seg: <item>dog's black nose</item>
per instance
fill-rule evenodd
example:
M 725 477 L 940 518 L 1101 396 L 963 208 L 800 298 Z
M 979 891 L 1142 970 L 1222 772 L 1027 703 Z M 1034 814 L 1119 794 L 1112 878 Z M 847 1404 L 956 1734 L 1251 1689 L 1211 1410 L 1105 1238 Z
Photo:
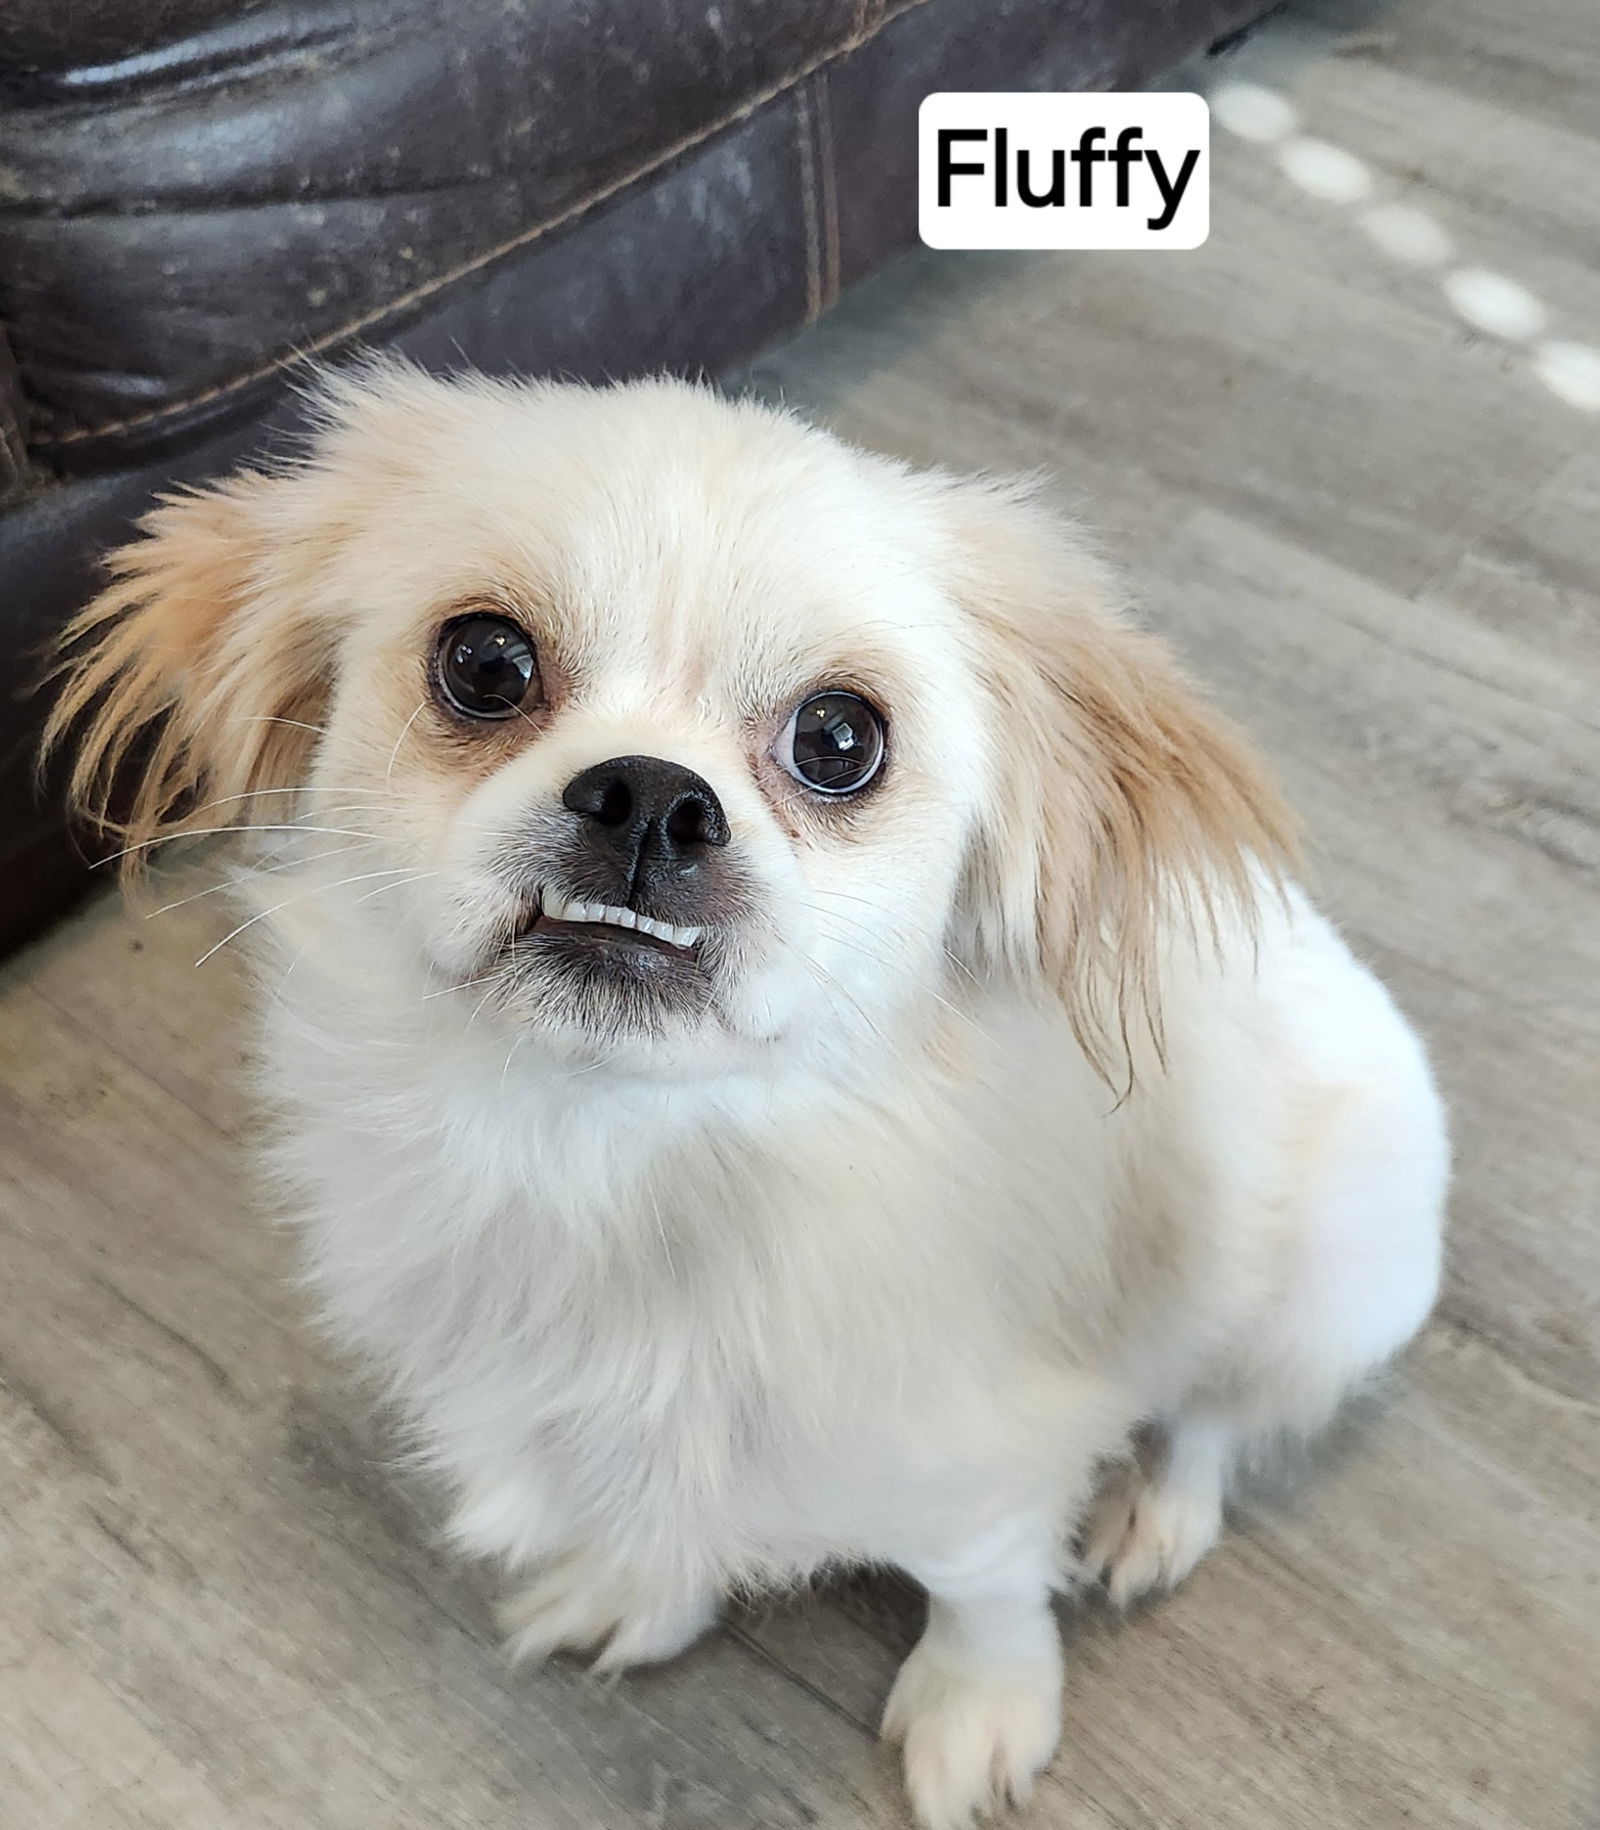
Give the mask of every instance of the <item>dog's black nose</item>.
M 714 789 L 700 775 L 682 766 L 646 755 L 610 759 L 581 772 L 567 785 L 562 797 L 564 805 L 590 822 L 591 837 L 617 858 L 632 882 L 642 862 L 683 868 L 707 848 L 726 845 L 730 837 L 726 817 Z

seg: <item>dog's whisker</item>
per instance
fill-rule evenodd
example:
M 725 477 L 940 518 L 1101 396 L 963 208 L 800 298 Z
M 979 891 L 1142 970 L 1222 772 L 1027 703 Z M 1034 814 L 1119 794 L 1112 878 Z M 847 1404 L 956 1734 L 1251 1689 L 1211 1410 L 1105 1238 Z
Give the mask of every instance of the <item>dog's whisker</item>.
M 651 1209 L 669 1273 L 675 1284 L 678 1280 L 677 1268 L 673 1257 L 666 1227 L 654 1181 L 646 1181 L 645 1188 L 650 1200 Z
M 925 931 L 902 926 L 896 929 L 892 936 L 884 936 L 866 924 L 839 911 L 813 903 L 810 909 L 811 916 L 819 922 L 844 923 L 873 942 L 891 939 L 902 945 L 907 939 L 921 941 L 927 938 Z M 881 946 L 867 944 L 835 932 L 830 937 L 882 965 L 891 964 L 891 955 Z
M 401 748 L 416 722 L 425 710 L 429 702 L 425 697 L 417 706 L 405 723 L 391 751 L 385 773 L 386 788 L 392 781 L 393 773 Z
M 358 906 L 392 889 L 412 887 L 417 883 L 437 876 L 441 874 L 438 870 L 415 871 L 402 880 L 383 885 L 358 897 L 352 906 Z
M 197 968 L 205 963 L 225 946 L 259 922 L 312 895 L 329 893 L 356 883 L 369 881 L 376 877 L 406 874 L 406 866 L 393 869 L 363 873 L 329 884 L 313 885 L 280 902 L 249 917 L 203 953 L 194 963 Z
M 866 946 L 846 936 L 835 933 L 828 937 L 837 944 L 850 948 L 879 965 L 886 966 L 891 964 L 890 956 L 880 950 Z M 972 1016 L 931 988 L 925 985 L 924 990 L 960 1020 L 978 1028 Z M 948 961 L 965 972 L 975 985 L 979 983 L 961 961 L 945 947 L 940 947 Z M 819 920 L 846 919 L 835 912 L 814 908 L 813 913 Z
M 493 998 L 501 982 L 502 974 L 491 975 L 489 989 L 477 1003 L 465 1026 L 465 1031 L 470 1031 L 486 1006 Z
M 444 986 L 422 994 L 420 1001 L 427 1002 L 487 983 L 503 975 L 503 968 L 497 967 L 490 972 Z
M 290 978 L 309 950 L 312 943 L 308 941 L 298 949 L 274 991 L 272 999 L 273 1005 L 280 1008 Z
M 892 1045 L 886 1033 L 878 1023 L 870 1017 L 857 998 L 840 982 L 836 976 L 803 954 L 794 951 L 791 956 L 826 988 L 830 988 L 849 1003 L 858 1015 L 870 1034 L 886 1049 L 891 1049 Z
M 322 857 L 341 853 L 300 853 L 294 838 L 276 840 L 253 853 L 252 869 L 257 865 L 275 867 L 280 859 L 289 864 L 312 864 Z M 361 810 L 351 803 L 329 808 L 318 809 L 315 817 L 326 819 Z M 258 825 L 242 829 L 241 836 L 253 836 L 274 829 Z M 316 831 L 308 826 L 299 825 L 294 828 L 295 833 Z M 377 842 L 377 835 L 369 835 L 369 842 Z M 302 818 L 309 819 L 313 816 L 309 813 Z
M 309 784 L 295 784 L 238 792 L 216 797 L 199 804 L 193 811 L 200 813 L 216 807 L 272 796 L 293 796 L 336 793 L 384 797 L 384 791 L 350 785 L 332 786 L 320 786 Z
M 325 737 L 327 733 L 326 727 L 301 720 L 275 715 L 256 714 L 240 716 L 235 722 L 254 723 L 269 723 L 303 730 L 316 735 Z
M 346 855 L 361 848 L 357 845 L 340 846 L 305 859 L 297 857 L 282 862 L 265 864 L 250 870 L 232 873 L 221 881 L 191 894 L 167 903 L 147 913 L 147 920 L 189 905 L 204 898 L 236 888 L 259 877 L 310 864 L 320 863 L 332 858 Z
M 97 866 L 109 864 L 140 851 L 180 840 L 223 835 L 238 836 L 240 829 L 235 826 L 216 826 L 200 828 L 187 828 L 154 836 L 127 846 L 97 861 Z M 369 832 L 318 826 L 308 826 L 297 823 L 259 824 L 251 829 L 258 833 L 277 831 L 346 837 L 376 843 L 376 835 Z
M 977 1031 L 982 1027 L 971 1015 L 930 986 L 922 986 L 923 992 L 959 1021 Z M 835 933 L 829 937 L 834 943 L 852 949 L 879 966 L 887 966 L 891 963 L 888 956 L 878 950 L 864 946 L 848 937 Z M 826 921 L 829 912 L 814 909 L 813 913 Z M 962 964 L 946 949 L 942 949 L 955 965 Z
M 303 830 L 310 830 L 304 823 L 313 820 L 324 820 L 345 815 L 379 811 L 370 801 L 350 801 L 307 810 L 297 817 L 296 824 Z M 259 824 L 252 824 L 240 829 L 242 836 L 270 829 Z
M 983 982 L 966 961 L 964 960 L 946 944 L 941 943 L 941 949 L 949 963 L 960 971 L 974 987 L 981 990 Z

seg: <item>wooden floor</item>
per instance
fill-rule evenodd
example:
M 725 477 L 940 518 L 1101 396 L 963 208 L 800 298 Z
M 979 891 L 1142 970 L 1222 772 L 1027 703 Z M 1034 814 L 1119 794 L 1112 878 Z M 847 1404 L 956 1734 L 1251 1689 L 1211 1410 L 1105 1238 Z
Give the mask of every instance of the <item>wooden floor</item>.
M 1524 354 L 1464 328 L 1436 283 L 1378 252 L 1343 205 L 1315 201 L 1280 174 L 1272 149 L 1218 132 L 1211 241 L 1199 254 L 910 259 L 759 367 L 752 379 L 874 445 L 955 466 L 1048 467 L 1107 534 L 1158 623 L 1269 750 L 1310 822 L 1320 893 L 1431 1038 L 1454 1111 L 1460 1166 L 1447 1297 L 1387 1404 L 1354 1421 L 1300 1491 L 1262 1496 L 1180 1596 L 1121 1625 L 1092 1607 L 1071 1615 L 1067 1743 L 1025 1824 L 1068 1830 L 1595 1830 L 1600 1810 L 1600 422 L 1543 387 Z M 742 1616 L 676 1666 L 605 1689 L 574 1669 L 508 1676 L 490 1635 L 483 1582 L 437 1556 L 416 1499 L 390 1481 L 360 1398 L 308 1339 L 282 1242 L 251 1217 L 239 991 L 226 955 L 191 969 L 221 919 L 207 901 L 146 924 L 102 902 L 0 978 L 0 1822 L 9 1830 L 842 1830 L 904 1826 L 895 1775 L 872 1726 L 917 1608 L 894 1584 L 865 1583 L 809 1606 Z M 1600 338 L 1600 8 L 1575 0 L 1400 0 L 1359 23 L 1307 3 L 1236 61 L 1294 98 L 1307 132 L 1366 158 L 1387 197 L 1425 205 L 1475 264 L 1531 286 L 1567 339 Z

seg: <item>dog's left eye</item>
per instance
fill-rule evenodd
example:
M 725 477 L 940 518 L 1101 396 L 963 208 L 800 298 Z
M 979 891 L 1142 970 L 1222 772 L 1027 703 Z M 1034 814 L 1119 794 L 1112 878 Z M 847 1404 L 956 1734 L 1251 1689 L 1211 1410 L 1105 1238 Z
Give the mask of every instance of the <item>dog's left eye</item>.
M 866 786 L 879 771 L 885 754 L 885 721 L 876 708 L 858 694 L 844 691 L 825 691 L 810 696 L 795 709 L 775 749 L 776 758 L 791 775 L 816 792 L 836 796 L 850 794 Z
M 507 618 L 476 613 L 450 622 L 440 633 L 436 656 L 435 678 L 439 694 L 453 710 L 473 719 L 495 720 L 513 717 L 537 685 L 537 664 L 533 644 L 523 630 Z

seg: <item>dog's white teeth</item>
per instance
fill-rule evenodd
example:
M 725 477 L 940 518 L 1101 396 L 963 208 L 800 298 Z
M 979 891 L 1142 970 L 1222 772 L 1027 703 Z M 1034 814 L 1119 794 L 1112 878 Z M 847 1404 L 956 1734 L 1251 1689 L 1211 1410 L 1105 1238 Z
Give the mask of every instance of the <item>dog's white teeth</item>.
M 690 947 L 700 940 L 701 929 L 664 923 L 641 915 L 633 918 L 632 924 L 640 931 L 679 947 Z
M 625 908 L 568 900 L 554 894 L 547 894 L 543 900 L 543 913 L 552 920 L 573 923 L 612 925 L 646 934 L 680 948 L 689 948 L 701 939 L 702 929 L 661 922 Z

